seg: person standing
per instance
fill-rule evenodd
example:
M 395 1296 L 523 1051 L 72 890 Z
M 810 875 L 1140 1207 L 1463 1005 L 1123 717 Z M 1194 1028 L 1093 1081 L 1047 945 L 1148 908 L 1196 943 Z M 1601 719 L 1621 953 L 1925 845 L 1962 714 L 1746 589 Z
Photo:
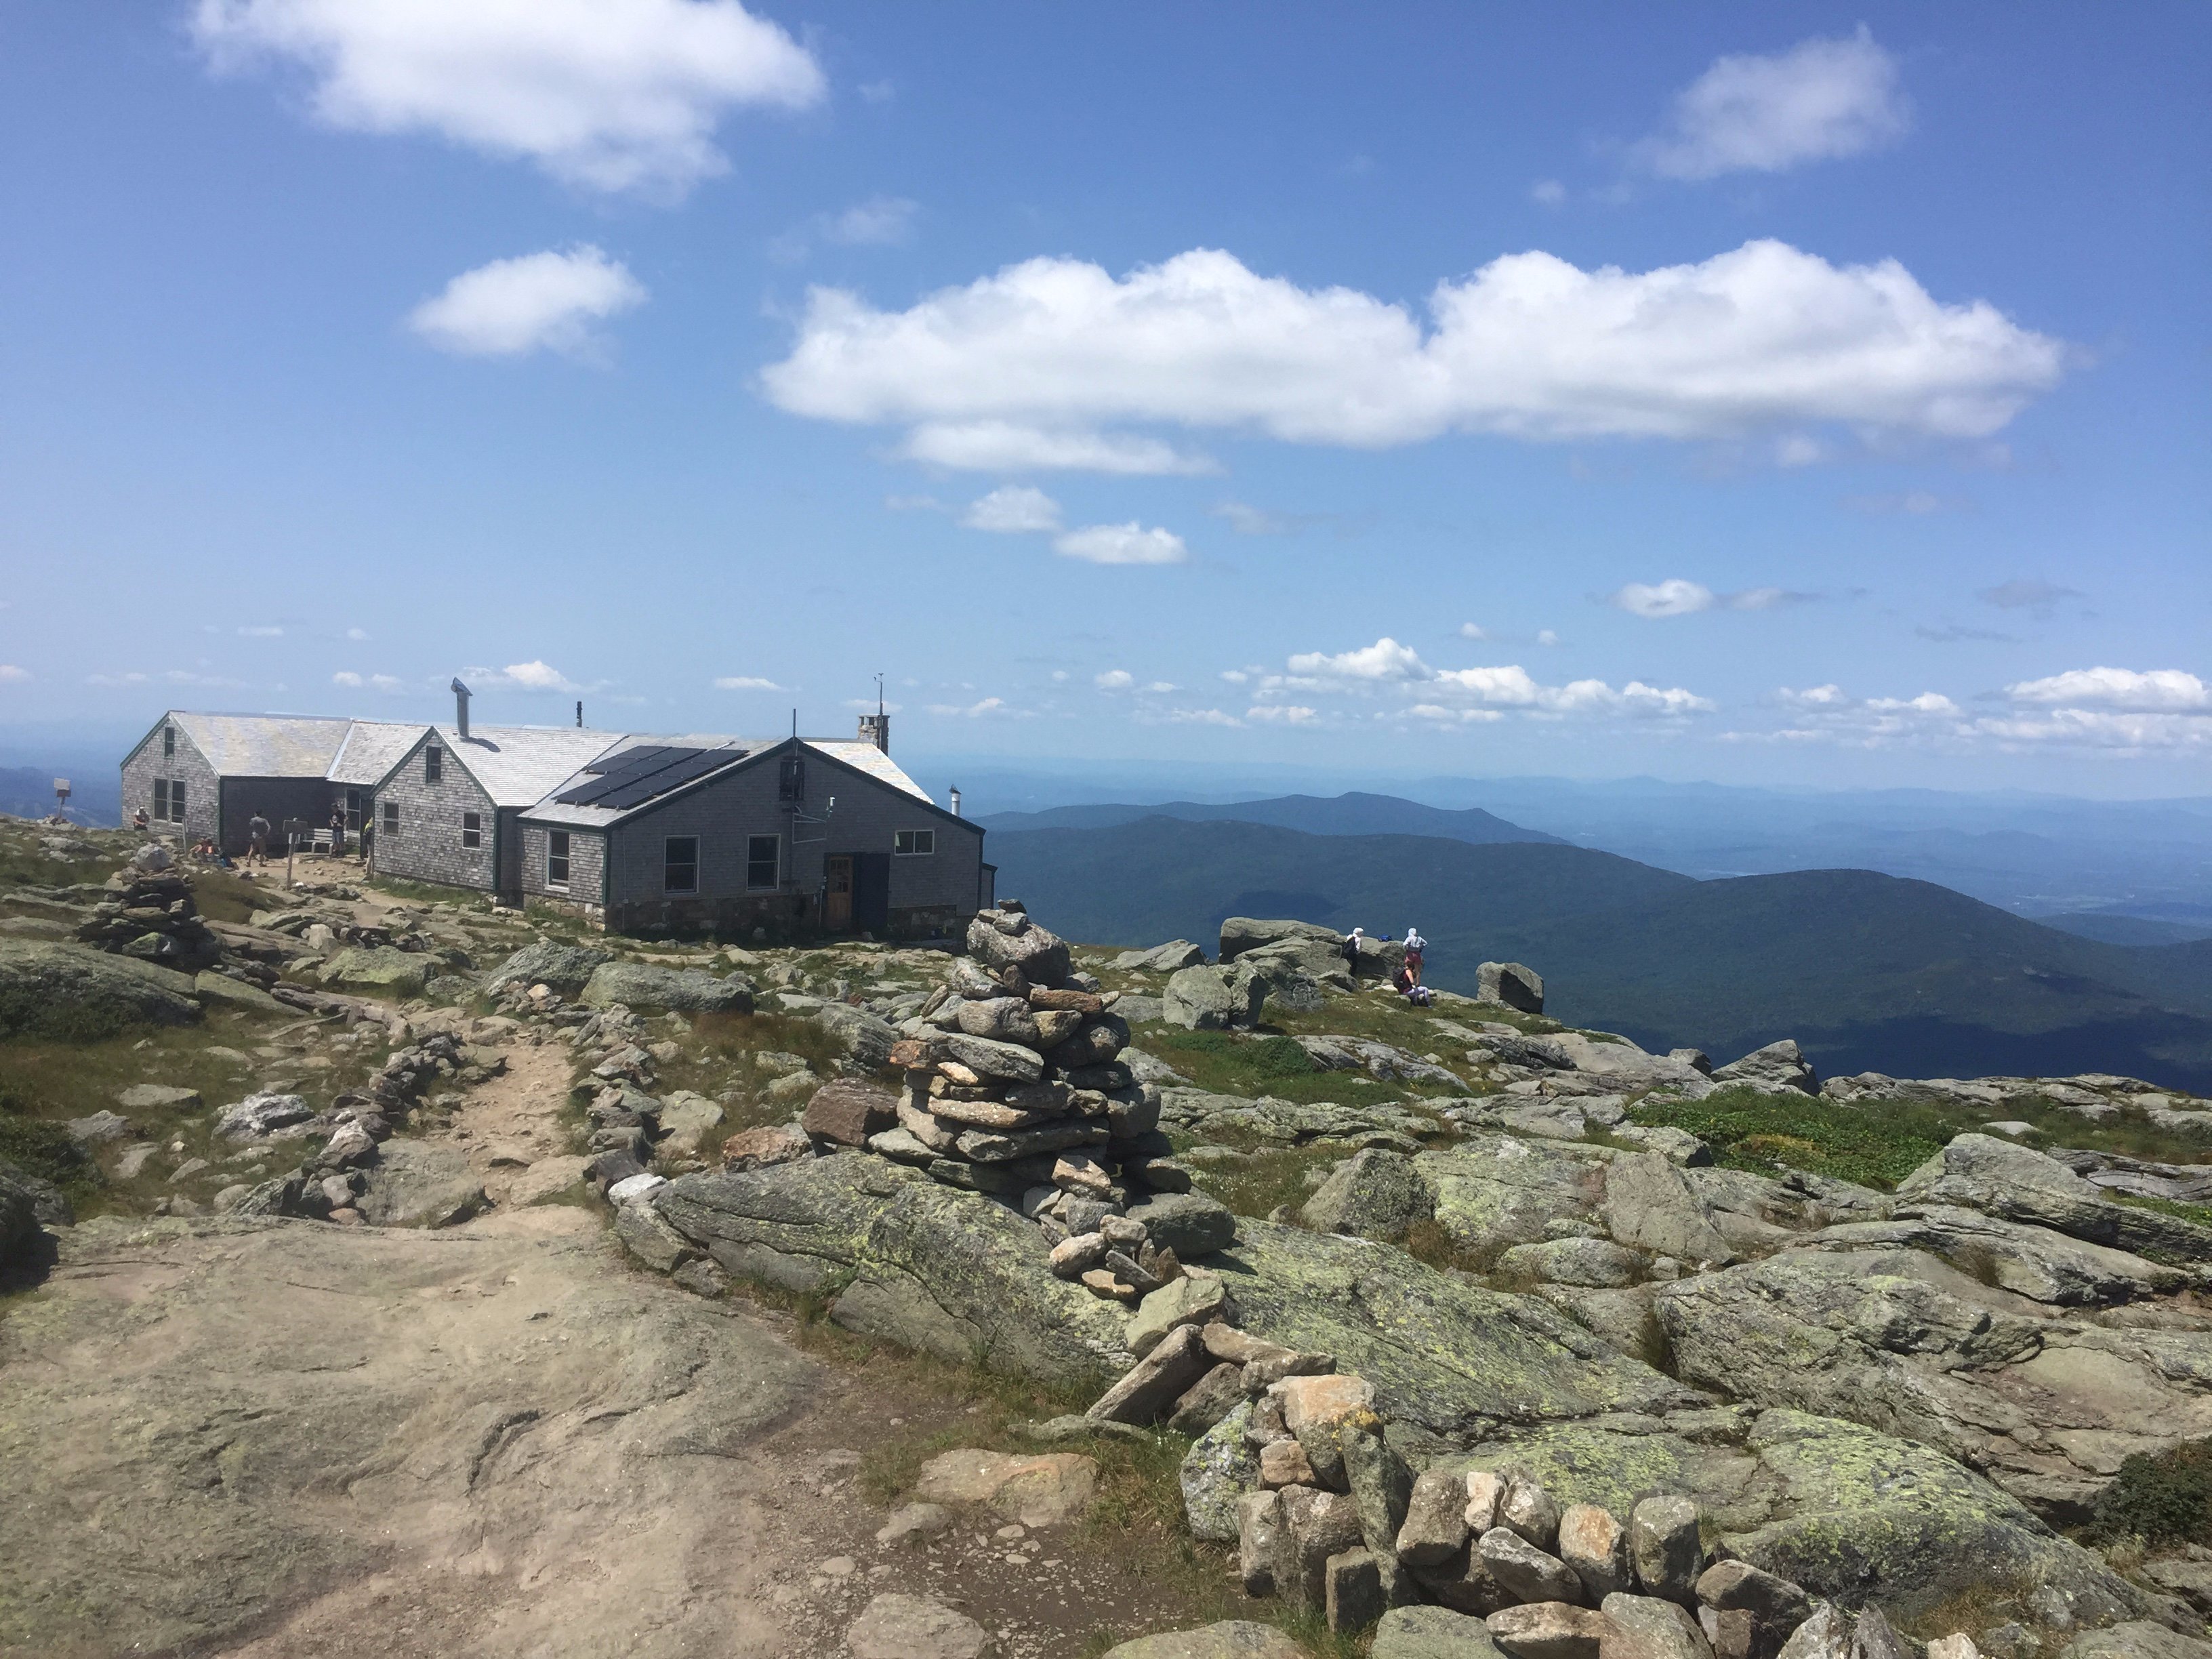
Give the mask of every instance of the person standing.
M 331 833 L 331 852 L 332 858 L 343 857 L 345 853 L 347 826 L 346 816 L 343 805 L 333 806 L 329 823 Z
M 268 842 L 270 829 L 270 822 L 258 810 L 250 820 L 248 827 L 249 836 L 248 862 L 266 865 Z
M 1415 985 L 1421 983 L 1426 942 L 1415 928 L 1409 927 L 1404 942 L 1404 961 Z

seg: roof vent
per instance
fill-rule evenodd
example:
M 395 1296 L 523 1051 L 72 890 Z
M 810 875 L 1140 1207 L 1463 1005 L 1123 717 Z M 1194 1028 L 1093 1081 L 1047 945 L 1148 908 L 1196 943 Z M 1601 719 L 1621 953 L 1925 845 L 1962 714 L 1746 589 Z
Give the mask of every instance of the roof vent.
M 465 741 L 470 738 L 469 703 L 472 693 L 457 677 L 452 680 L 450 688 L 456 698 L 456 726 L 459 737 Z

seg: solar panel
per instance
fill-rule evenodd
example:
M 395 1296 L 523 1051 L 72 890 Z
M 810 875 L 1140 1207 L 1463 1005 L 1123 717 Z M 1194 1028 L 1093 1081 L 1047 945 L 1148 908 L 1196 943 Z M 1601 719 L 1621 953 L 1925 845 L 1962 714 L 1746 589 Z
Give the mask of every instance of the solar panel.
M 587 774 L 609 775 L 643 764 L 655 757 L 665 756 L 674 751 L 667 745 L 636 745 L 590 763 L 581 769 Z
M 728 750 L 688 750 L 677 761 L 607 793 L 598 804 L 613 810 L 627 810 L 672 791 L 738 758 Z

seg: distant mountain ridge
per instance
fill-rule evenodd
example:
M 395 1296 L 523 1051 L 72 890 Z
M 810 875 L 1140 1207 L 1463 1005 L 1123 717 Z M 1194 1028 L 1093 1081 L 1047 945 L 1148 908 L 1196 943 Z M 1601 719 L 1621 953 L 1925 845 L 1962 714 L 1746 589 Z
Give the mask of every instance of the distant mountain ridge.
M 1388 795 L 1352 792 L 1334 797 L 1294 795 L 1223 805 L 1179 800 L 1153 805 L 1101 804 L 1064 806 L 1036 812 L 1007 812 L 981 817 L 978 821 L 994 832 L 1018 832 L 1052 829 L 1104 829 L 1154 816 L 1196 822 L 1229 821 L 1269 825 L 1322 836 L 1402 835 L 1431 836 L 1474 844 L 1517 842 L 1567 845 L 1565 838 L 1513 823 L 1480 808 L 1443 809 Z
M 989 842 L 1000 894 L 1021 899 L 1064 935 L 1093 944 L 1147 945 L 1181 936 L 1209 945 L 1226 915 L 1280 916 L 1397 935 L 1414 925 L 1429 939 L 1431 981 L 1468 991 L 1482 959 L 1521 959 L 1547 976 L 1551 1011 L 1573 1024 L 1618 1030 L 1651 1048 L 1693 1043 L 1725 1060 L 1784 1036 L 1798 1038 L 1824 1072 L 1882 1071 L 1905 1076 L 2119 1073 L 2195 1089 L 2212 1088 L 2212 940 L 2148 947 L 2108 944 L 2045 927 L 1938 885 L 1866 871 L 1812 871 L 1701 881 L 1595 850 L 1555 842 L 1468 842 L 1432 836 L 1319 835 L 1274 825 L 1155 816 L 1097 827 L 995 831 Z

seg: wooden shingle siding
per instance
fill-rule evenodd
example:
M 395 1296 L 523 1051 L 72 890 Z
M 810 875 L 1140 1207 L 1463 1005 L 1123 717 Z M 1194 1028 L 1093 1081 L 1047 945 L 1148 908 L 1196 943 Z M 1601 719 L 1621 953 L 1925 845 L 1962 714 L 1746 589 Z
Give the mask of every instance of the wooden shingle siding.
M 122 769 L 123 818 L 127 824 L 132 814 L 142 809 L 153 817 L 155 811 L 154 784 L 156 778 L 169 785 L 182 781 L 185 788 L 185 816 L 182 824 L 155 819 L 154 831 L 167 836 L 181 836 L 187 843 L 216 835 L 221 779 L 214 768 L 180 727 L 175 728 L 175 754 L 164 756 L 163 726 L 157 726 L 125 761 Z M 243 852 L 242 837 L 237 848 L 225 850 Z
M 413 747 L 374 793 L 378 814 L 374 850 L 374 872 L 381 876 L 493 891 L 496 884 L 496 810 L 491 799 L 451 751 L 443 754 L 439 782 L 426 782 L 423 751 L 432 742 L 428 738 Z M 474 848 L 462 845 L 464 813 L 479 814 L 481 844 Z M 397 834 L 385 829 L 384 808 L 396 803 L 400 812 Z
M 569 879 L 564 889 L 550 887 L 546 873 L 550 831 L 546 826 L 526 823 L 521 827 L 521 886 L 526 900 L 598 921 L 603 915 L 601 897 L 605 861 L 605 837 L 594 830 L 569 830 Z

